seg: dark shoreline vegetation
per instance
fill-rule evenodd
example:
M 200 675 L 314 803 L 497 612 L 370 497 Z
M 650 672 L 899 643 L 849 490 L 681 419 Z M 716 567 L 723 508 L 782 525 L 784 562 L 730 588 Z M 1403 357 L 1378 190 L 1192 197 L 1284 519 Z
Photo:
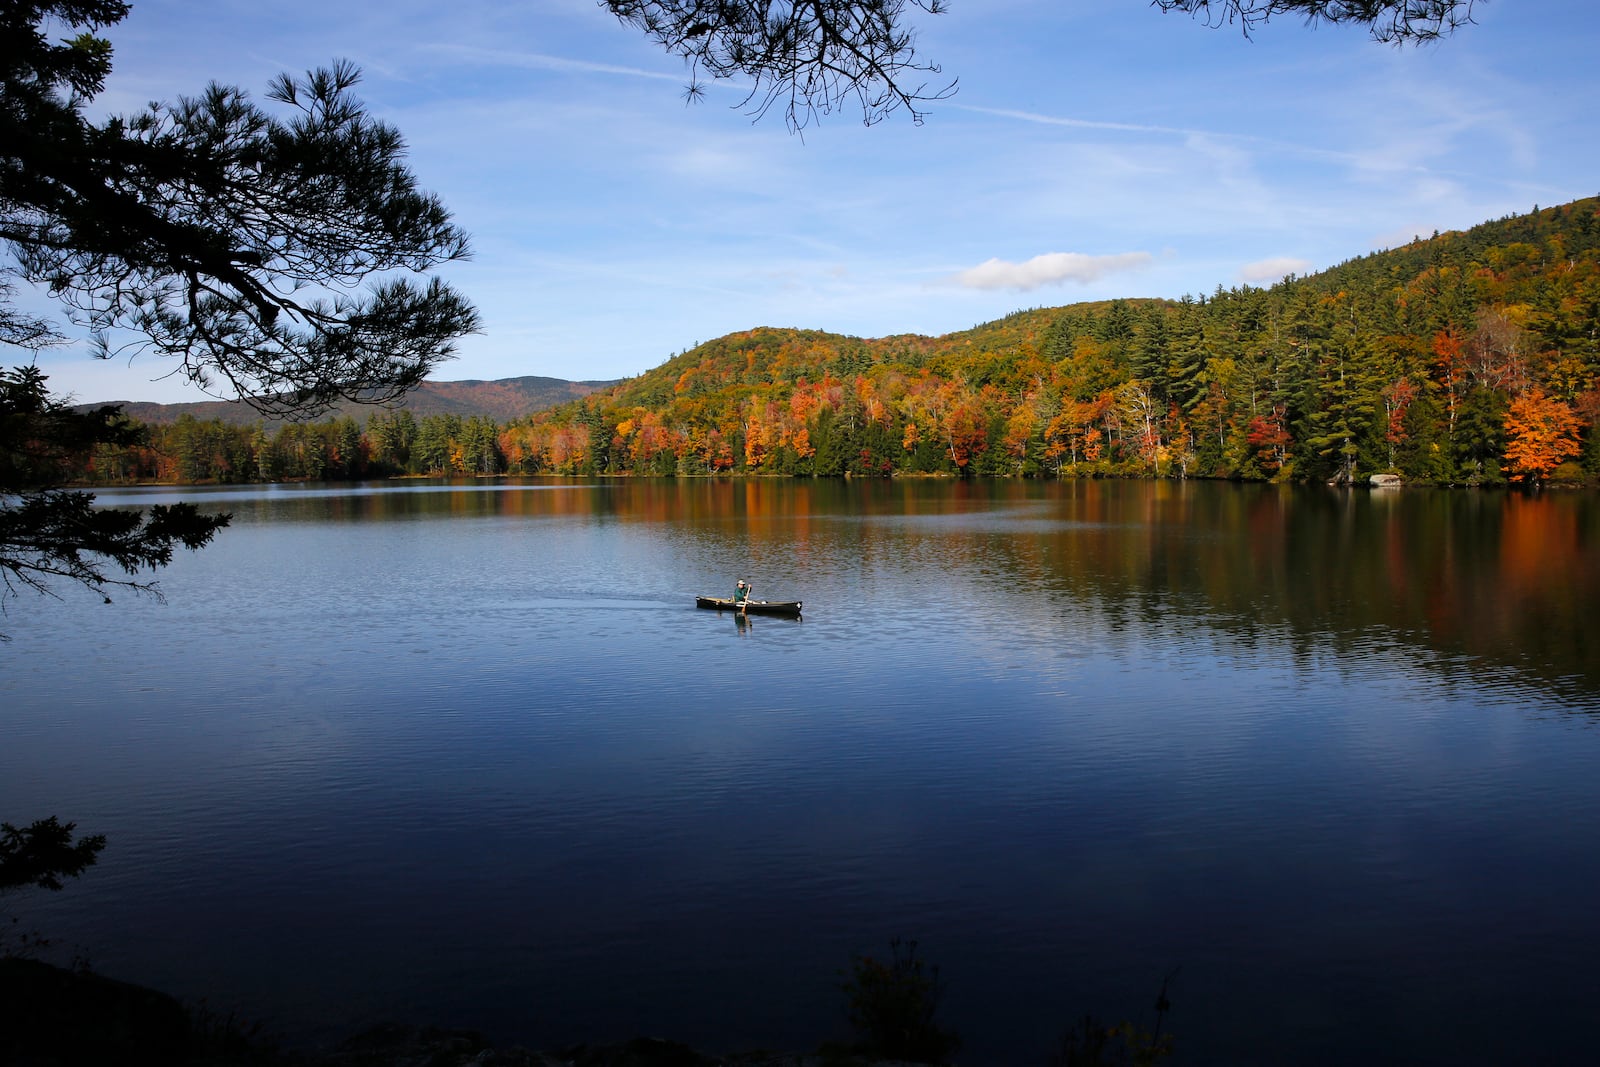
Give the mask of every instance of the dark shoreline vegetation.
M 918 942 L 891 938 L 887 953 L 855 954 L 838 982 L 853 1040 L 823 1042 L 814 1053 L 765 1050 L 711 1054 L 670 1039 L 650 1036 L 597 1044 L 576 1044 L 551 1052 L 495 1046 L 480 1032 L 394 1021 L 362 1030 L 331 1049 L 284 1049 L 266 1025 L 214 1010 L 204 1001 L 190 1006 L 159 990 L 97 974 L 80 955 L 66 968 L 36 958 L 58 947 L 37 932 L 18 933 L 19 919 L 1 914 L 11 929 L 0 928 L 0 1063 L 12 1067 L 71 1067 L 100 1064 L 231 1067 L 301 1064 L 307 1067 L 557 1067 L 716 1067 L 845 1067 L 883 1063 L 946 1064 L 961 1047 L 961 1037 L 938 1017 L 944 990 L 938 965 L 918 956 Z M 76 824 L 51 816 L 22 827 L 0 822 L 0 900 L 24 890 L 60 891 L 95 865 L 107 842 L 103 835 L 76 835 Z M 1161 982 L 1153 1028 L 1126 1022 L 1108 1025 L 1086 1016 L 1064 1032 L 1052 1063 L 1085 1067 L 1157 1064 L 1171 1055 L 1173 1036 L 1163 1032 L 1173 971 Z
M 941 991 L 937 967 L 918 959 L 916 943 L 893 940 L 885 957 L 856 956 L 841 987 L 853 1041 L 824 1041 L 813 1051 L 752 1050 L 712 1053 L 660 1036 L 573 1044 L 552 1051 L 497 1044 L 477 1031 L 395 1021 L 365 1028 L 328 1049 L 285 1048 L 267 1025 L 216 1011 L 204 1002 L 189 1005 L 159 990 L 102 976 L 81 964 L 65 969 L 22 954 L 0 954 L 0 1062 L 12 1067 L 87 1067 L 113 1063 L 130 1067 L 476 1067 L 870 1067 L 886 1063 L 944 1064 L 953 1062 L 961 1044 L 959 1035 L 936 1018 Z M 1155 1001 L 1153 1026 L 1127 1022 L 1108 1025 L 1087 1015 L 1063 1031 L 1059 1047 L 1038 1060 L 1054 1067 L 1153 1067 L 1171 1057 L 1174 1037 L 1164 1029 L 1170 973 Z
M 83 484 L 334 480 L 404 475 L 903 476 L 1214 478 L 1350 484 L 1381 474 L 1436 485 L 1597 484 L 1600 469 L 1600 199 L 1591 198 L 1425 239 L 1266 288 L 1217 289 L 1209 298 L 1116 300 L 1023 311 L 959 334 L 862 339 L 803 329 L 756 329 L 709 341 L 608 389 L 517 418 L 375 410 L 361 423 L 348 414 L 316 423 L 231 423 L 219 418 L 145 424 L 139 445 L 101 447 L 75 473 Z

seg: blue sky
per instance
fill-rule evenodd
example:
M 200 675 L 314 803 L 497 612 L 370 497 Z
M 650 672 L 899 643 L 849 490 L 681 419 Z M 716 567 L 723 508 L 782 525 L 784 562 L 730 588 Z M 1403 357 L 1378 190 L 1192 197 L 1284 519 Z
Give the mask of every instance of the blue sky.
M 485 325 L 435 377 L 452 380 L 536 375 L 595 380 L 637 375 L 699 342 L 753 326 L 806 327 L 864 336 L 949 333 L 1026 308 L 1121 296 L 1177 297 L 1313 271 L 1411 238 L 1599 193 L 1600 18 L 1592 0 L 1487 0 L 1457 36 L 1423 49 L 1377 45 L 1360 30 L 1274 22 L 1246 40 L 1236 28 L 1209 29 L 1185 15 L 1163 15 L 1138 0 L 952 0 L 950 14 L 919 18 L 919 52 L 960 84 L 918 127 L 902 113 L 868 129 L 847 109 L 794 136 L 776 115 L 756 123 L 738 109 L 740 88 L 715 85 L 701 104 L 683 102 L 684 66 L 587 0 L 308 2 L 134 0 L 131 16 L 112 30 L 115 70 L 97 107 L 123 112 L 221 80 L 261 96 L 270 77 L 348 57 L 365 70 L 360 96 L 405 134 L 421 184 L 441 195 L 473 237 L 475 258 L 445 272 L 478 305 Z M 39 356 L 54 388 L 84 401 L 205 399 L 157 357 L 95 362 L 81 345 Z

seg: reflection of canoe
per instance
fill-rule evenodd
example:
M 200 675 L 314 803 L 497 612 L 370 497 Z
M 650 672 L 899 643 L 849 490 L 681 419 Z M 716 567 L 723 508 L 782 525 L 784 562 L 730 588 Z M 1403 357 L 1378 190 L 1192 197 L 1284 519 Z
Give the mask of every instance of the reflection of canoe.
M 744 611 L 750 614 L 797 616 L 801 615 L 802 601 L 782 602 L 751 600 L 743 607 L 736 604 L 732 598 L 705 597 L 697 597 L 697 607 L 707 609 Z

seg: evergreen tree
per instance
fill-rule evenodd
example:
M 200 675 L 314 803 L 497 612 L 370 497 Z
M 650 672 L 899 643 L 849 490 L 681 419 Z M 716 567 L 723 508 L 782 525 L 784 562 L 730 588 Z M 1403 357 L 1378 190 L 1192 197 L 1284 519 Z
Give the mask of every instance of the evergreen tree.
M 585 473 L 592 475 L 608 473 L 611 469 L 611 451 L 612 439 L 615 433 L 615 424 L 607 421 L 597 400 L 596 402 L 582 404 L 582 420 L 588 433 L 588 446 Z
M 1452 443 L 1456 459 L 1455 478 L 1468 485 L 1496 484 L 1503 481 L 1499 460 L 1504 448 L 1504 422 L 1508 406 L 1506 397 L 1497 390 L 1480 386 L 1469 389 L 1462 403 Z
M 492 421 L 483 416 L 474 415 L 463 423 L 460 430 L 461 450 L 466 467 L 472 473 L 480 475 L 492 475 L 500 473 L 503 463 L 497 442 L 498 430 Z
M 1218 322 L 1217 305 L 1214 301 L 1205 308 L 1188 299 L 1178 304 L 1173 315 L 1174 321 L 1161 370 L 1162 388 L 1153 392 L 1157 400 L 1169 400 L 1185 412 L 1192 410 L 1205 394 L 1205 368 L 1209 353 L 1207 334 L 1217 328 L 1214 324 Z
M 176 547 L 200 548 L 230 521 L 228 514 L 202 515 L 194 504 L 154 505 L 147 510 L 94 508 L 94 494 L 56 488 L 97 444 L 128 444 L 136 439 L 136 431 L 113 405 L 79 413 L 48 393 L 45 377 L 35 366 L 0 372 L 0 519 L 0 596 L 15 596 L 22 587 L 49 593 L 52 578 L 75 582 L 105 597 L 116 587 L 159 595 L 158 589 L 138 576 L 168 564 Z M 117 569 L 129 577 L 115 578 Z
M 0 57 L 0 238 L 10 248 L 18 275 L 60 297 L 106 350 L 150 351 L 180 359 L 181 374 L 205 388 L 225 388 L 261 409 L 282 414 L 317 413 L 340 398 L 368 401 L 402 394 L 452 353 L 456 339 L 478 326 L 472 306 L 437 278 L 421 288 L 393 272 L 423 272 L 467 254 L 466 238 L 437 199 L 417 190 L 397 131 L 372 119 L 350 92 L 360 76 L 348 63 L 273 83 L 267 96 L 288 110 L 286 120 L 260 109 L 239 89 L 212 84 L 197 97 L 92 124 L 83 113 L 110 73 L 111 45 L 92 32 L 121 21 L 129 5 L 111 0 L 36 0 L 0 9 L 0 30 L 8 46 Z M 82 32 L 53 45 L 44 28 L 56 21 Z M 346 293 L 335 301 L 302 297 L 331 287 Z
M 390 473 L 399 473 L 409 470 L 412 448 L 417 435 L 417 425 L 414 417 L 408 409 L 374 412 L 368 419 L 366 436 L 371 448 L 371 461 Z
M 364 473 L 363 441 L 360 428 L 353 418 L 347 415 L 336 420 L 336 444 L 335 451 L 337 476 L 344 479 L 355 479 Z
M 1130 377 L 1143 381 L 1155 396 L 1164 401 L 1168 394 L 1168 364 L 1169 352 L 1168 309 L 1161 304 L 1151 303 L 1141 310 L 1135 339 L 1130 354 Z
M 453 428 L 450 416 L 425 416 L 418 424 L 416 437 L 411 450 L 413 473 L 444 474 L 451 470 L 451 445 L 459 429 L 459 419 Z

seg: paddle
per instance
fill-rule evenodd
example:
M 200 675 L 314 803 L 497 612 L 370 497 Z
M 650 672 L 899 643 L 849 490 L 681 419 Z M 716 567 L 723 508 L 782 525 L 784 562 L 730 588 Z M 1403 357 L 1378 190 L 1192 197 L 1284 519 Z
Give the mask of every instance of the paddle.
M 753 585 L 747 580 L 745 584 L 744 597 L 741 603 L 741 613 L 747 617 L 748 613 L 748 607 L 753 589 Z

